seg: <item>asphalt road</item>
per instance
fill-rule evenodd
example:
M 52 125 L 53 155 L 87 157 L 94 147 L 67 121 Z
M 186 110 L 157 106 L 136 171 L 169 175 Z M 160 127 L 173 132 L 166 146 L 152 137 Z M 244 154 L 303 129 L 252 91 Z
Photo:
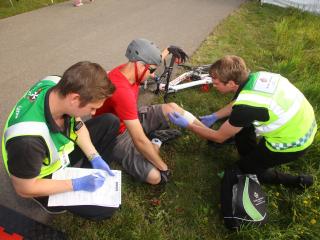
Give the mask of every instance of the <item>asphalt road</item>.
M 132 39 L 143 37 L 154 41 L 161 49 L 171 44 L 181 46 L 190 56 L 220 21 L 225 18 L 240 6 L 246 0 L 124 0 L 97 0 L 93 3 L 83 0 L 85 4 L 81 7 L 73 7 L 70 1 L 0 20 L 0 81 L 1 87 L 0 102 L 0 126 L 2 130 L 9 113 L 16 102 L 33 83 L 48 75 L 55 74 L 61 75 L 70 65 L 82 60 L 87 60 L 100 63 L 106 70 L 126 61 L 124 54 L 128 44 Z M 41 222 L 48 222 L 50 217 L 34 203 L 30 200 L 22 199 L 15 194 L 1 161 L 0 166 L 0 204 L 13 209 Z

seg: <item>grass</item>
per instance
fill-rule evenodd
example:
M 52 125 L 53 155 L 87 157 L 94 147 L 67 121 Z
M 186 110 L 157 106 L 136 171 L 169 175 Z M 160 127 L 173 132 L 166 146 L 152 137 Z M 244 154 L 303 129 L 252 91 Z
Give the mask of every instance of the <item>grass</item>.
M 39 8 L 48 6 L 52 4 L 51 0 L 11 0 L 13 4 L 13 6 L 11 5 L 10 0 L 1 0 L 0 3 L 0 19 L 5 18 L 19 14 L 26 12 L 28 12 Z M 66 1 L 67 0 L 53 0 L 54 4 Z
M 320 239 L 320 186 L 318 181 L 302 194 L 279 186 L 263 186 L 268 196 L 268 208 L 269 220 L 267 225 L 258 228 L 246 226 L 237 232 L 225 230 L 220 213 L 219 195 L 220 181 L 218 175 L 224 168 L 237 160 L 237 153 L 231 145 L 216 149 L 208 147 L 207 143 L 186 130 L 183 136 L 170 145 L 162 148 L 163 157 L 173 171 L 172 181 L 165 186 L 151 186 L 135 182 L 124 173 L 123 180 L 122 208 L 109 221 L 93 222 L 68 214 L 55 217 L 53 225 L 68 235 L 70 239 L 160 239 L 188 239 L 192 240 L 209 239 L 213 240 L 228 239 L 253 239 L 275 239 L 279 240 L 296 239 Z M 191 63 L 195 65 L 211 63 L 218 58 L 226 54 L 235 54 L 243 57 L 252 71 L 264 70 L 280 73 L 288 78 L 303 92 L 313 105 L 319 123 L 320 59 L 320 17 L 292 9 L 284 9 L 268 5 L 261 6 L 257 1 L 249 1 L 219 25 L 192 57 Z M 212 90 L 208 93 L 204 93 L 195 88 L 180 93 L 170 99 L 197 115 L 211 113 L 228 102 L 232 96 L 222 96 Z M 303 158 L 293 163 L 280 167 L 281 170 L 292 173 L 309 173 L 319 179 L 320 134 L 317 134 L 314 144 Z

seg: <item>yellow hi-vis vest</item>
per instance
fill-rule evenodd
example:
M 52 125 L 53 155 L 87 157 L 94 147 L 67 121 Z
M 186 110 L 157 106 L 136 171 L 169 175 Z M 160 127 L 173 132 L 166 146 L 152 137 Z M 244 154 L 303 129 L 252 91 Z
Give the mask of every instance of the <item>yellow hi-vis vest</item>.
M 249 79 L 235 101 L 233 105 L 246 105 L 256 107 L 262 107 L 267 109 L 270 117 L 268 121 L 264 122 L 258 121 L 254 121 L 253 124 L 257 135 L 263 136 L 266 140 L 266 147 L 272 151 L 279 152 L 294 152 L 303 150 L 310 146 L 313 141 L 317 128 L 314 112 L 312 107 L 303 94 L 292 84 L 285 78 L 278 74 L 266 72 L 259 72 L 250 74 Z

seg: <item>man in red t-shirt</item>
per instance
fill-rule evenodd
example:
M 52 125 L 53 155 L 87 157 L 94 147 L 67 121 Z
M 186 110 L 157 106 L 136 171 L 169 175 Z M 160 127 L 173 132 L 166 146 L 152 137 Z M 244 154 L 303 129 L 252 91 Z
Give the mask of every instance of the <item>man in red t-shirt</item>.
M 180 47 L 170 46 L 161 53 L 158 47 L 151 41 L 144 39 L 135 39 L 129 45 L 126 52 L 126 56 L 129 61 L 125 64 L 118 66 L 108 73 L 108 77 L 116 87 L 115 93 L 105 101 L 102 107 L 98 109 L 96 115 L 99 115 L 107 112 L 115 114 L 120 120 L 120 127 L 115 146 L 112 153 L 113 158 L 131 175 L 136 179 L 152 184 L 164 183 L 168 181 L 169 173 L 168 166 L 162 159 L 159 154 L 159 148 L 162 142 L 157 139 L 150 141 L 147 136 L 155 130 L 168 129 L 169 127 L 167 113 L 178 112 L 188 118 L 190 122 L 202 125 L 200 121 L 196 120 L 190 113 L 184 110 L 174 103 L 146 106 L 138 108 L 139 86 L 149 77 L 154 77 L 154 72 L 168 54 L 172 54 L 182 62 L 186 61 L 187 55 Z

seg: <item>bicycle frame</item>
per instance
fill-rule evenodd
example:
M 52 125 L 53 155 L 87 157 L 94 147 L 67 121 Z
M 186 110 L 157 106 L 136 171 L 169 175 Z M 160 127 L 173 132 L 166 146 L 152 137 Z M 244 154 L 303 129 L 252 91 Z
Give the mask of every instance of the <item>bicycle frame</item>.
M 212 78 L 208 75 L 210 74 L 203 74 L 199 75 L 199 76 L 201 80 L 192 81 L 187 83 L 179 84 L 179 83 L 191 78 L 194 73 L 193 71 L 190 71 L 183 74 L 171 81 L 170 81 L 168 86 L 167 93 L 172 93 L 188 88 L 200 85 L 208 84 L 212 84 Z M 159 89 L 163 91 L 165 90 L 165 84 L 161 84 L 160 82 Z
M 159 94 L 160 92 L 164 92 L 164 102 L 166 102 L 169 93 L 175 93 L 181 90 L 196 86 L 208 84 L 212 84 L 212 79 L 208 73 L 209 65 L 206 65 L 194 68 L 188 66 L 182 65 L 178 65 L 180 66 L 191 69 L 191 71 L 186 72 L 182 74 L 176 78 L 170 81 L 174 63 L 176 58 L 172 57 L 170 63 L 169 67 L 166 66 L 166 62 L 164 62 L 165 69 L 164 70 L 160 77 L 156 77 L 155 80 L 157 85 L 157 89 L 155 90 L 155 94 Z M 185 81 L 189 79 L 189 82 L 180 84 L 180 83 Z M 165 79 L 165 83 L 162 83 L 162 79 L 166 78 Z

